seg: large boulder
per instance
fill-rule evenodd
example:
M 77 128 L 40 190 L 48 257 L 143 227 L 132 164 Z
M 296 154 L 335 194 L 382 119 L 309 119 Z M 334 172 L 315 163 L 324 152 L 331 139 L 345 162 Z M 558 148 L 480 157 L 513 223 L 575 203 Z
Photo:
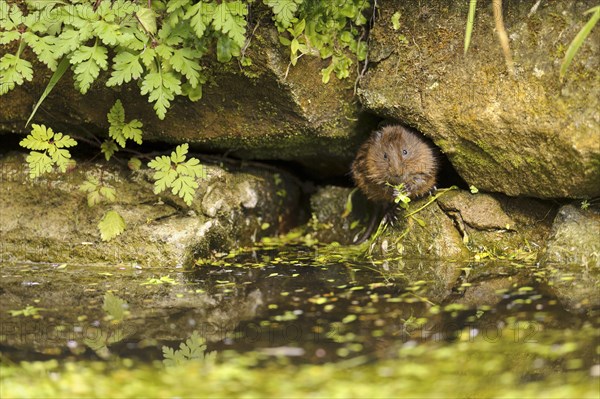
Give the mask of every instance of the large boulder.
M 100 162 L 80 163 L 71 173 L 46 175 L 49 177 L 29 180 L 23 154 L 11 153 L 0 157 L 2 185 L 0 192 L 0 232 L 3 261 L 63 262 L 89 264 L 102 263 L 135 263 L 145 266 L 173 267 L 192 264 L 196 256 L 208 256 L 213 252 L 228 250 L 233 246 L 248 245 L 264 236 L 282 233 L 296 223 L 294 219 L 299 201 L 299 187 L 285 174 L 256 169 L 237 172 L 214 166 L 207 166 L 207 178 L 198 182 L 200 186 L 191 207 L 169 192 L 154 195 L 149 169 L 133 172 L 119 166 L 107 166 Z M 95 177 L 116 190 L 117 198 L 115 203 L 88 206 L 85 193 L 79 190 L 80 185 L 89 177 Z M 121 235 L 107 242 L 101 240 L 98 224 L 107 210 L 115 210 L 124 218 L 127 228 Z
M 508 74 L 501 48 L 495 33 L 491 2 L 478 2 L 472 41 L 468 54 L 462 55 L 469 2 L 427 2 L 381 1 L 379 19 L 371 35 L 370 68 L 360 84 L 359 95 L 364 106 L 370 111 L 415 127 L 434 140 L 447 156 L 456 170 L 467 182 L 487 191 L 542 198 L 571 197 L 592 197 L 600 195 L 600 59 L 600 29 L 594 29 L 577 54 L 563 82 L 559 78 L 559 70 L 566 48 L 589 18 L 584 12 L 598 3 L 591 0 L 576 2 L 542 2 L 537 10 L 531 10 L 531 2 L 503 1 L 504 19 L 515 64 L 515 77 Z M 395 31 L 391 18 L 396 13 L 400 13 L 400 27 Z

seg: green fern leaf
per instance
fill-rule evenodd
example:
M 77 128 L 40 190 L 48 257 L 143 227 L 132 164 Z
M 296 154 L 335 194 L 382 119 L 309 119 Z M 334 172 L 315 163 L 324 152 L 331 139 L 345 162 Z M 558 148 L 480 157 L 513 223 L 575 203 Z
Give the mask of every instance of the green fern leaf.
M 125 124 L 125 113 L 124 108 L 120 100 L 117 100 L 107 115 L 107 117 L 109 124 L 109 136 L 124 149 L 127 139 L 135 141 L 138 144 L 142 144 L 142 130 L 143 124 L 139 120 L 135 119 Z M 107 143 L 107 150 L 110 149 Z M 105 156 L 109 156 L 105 152 Z
M 105 140 L 101 145 L 101 151 L 105 156 L 106 160 L 109 161 L 112 156 L 118 151 L 118 147 L 114 140 Z
M 170 102 L 174 99 L 175 95 L 181 94 L 181 80 L 171 72 L 159 71 L 157 72 L 148 73 L 143 80 L 141 88 L 141 94 L 144 95 L 149 94 L 149 102 L 154 102 L 154 108 L 159 119 L 164 119 L 166 115 L 167 110 L 170 106 Z
M 193 202 L 195 191 L 198 187 L 198 184 L 192 176 L 181 175 L 172 182 L 172 193 L 181 197 L 188 206 Z
M 21 147 L 45 152 L 32 151 L 26 159 L 30 167 L 30 177 L 34 178 L 51 171 L 54 165 L 58 166 L 63 173 L 73 164 L 69 150 L 65 149 L 77 145 L 77 142 L 69 136 L 61 133 L 54 133 L 52 129 L 42 125 L 33 124 L 31 133 L 20 142 Z
M 123 320 L 126 314 L 126 310 L 128 306 L 127 302 L 110 292 L 106 292 L 104 296 L 103 306 L 102 308 L 107 314 L 111 316 L 113 320 L 118 322 Z
M 29 177 L 32 179 L 39 177 L 43 174 L 51 172 L 53 166 L 53 162 L 51 158 L 45 153 L 34 151 L 32 151 L 25 160 L 29 165 Z
M 138 80 L 143 72 L 143 68 L 140 62 L 140 57 L 124 50 L 115 56 L 114 61 L 113 70 L 111 74 L 111 78 L 107 81 L 107 86 L 115 86 L 130 82 L 132 80 Z
M 275 21 L 279 23 L 282 28 L 286 29 L 290 27 L 293 23 L 297 22 L 296 13 L 298 9 L 298 5 L 302 4 L 302 0 L 265 0 L 264 2 L 271 7 L 273 12 Z
M 138 144 L 142 145 L 142 132 L 141 128 L 143 127 L 143 123 L 136 119 L 135 119 L 122 126 L 122 133 L 124 138 L 132 140 Z
M 69 151 L 65 149 L 59 149 L 55 147 L 51 147 L 48 151 L 50 155 L 52 160 L 59 168 L 63 173 L 67 171 L 71 157 L 71 155 Z
M 59 58 L 66 54 L 70 54 L 71 53 L 80 46 L 83 41 L 87 41 L 91 36 L 91 35 L 86 36 L 81 32 L 71 29 L 66 29 L 57 37 L 57 41 L 55 47 L 55 57 Z
M 39 60 L 46 64 L 51 71 L 55 71 L 58 65 L 58 61 L 53 48 L 56 46 L 57 40 L 55 36 L 49 36 L 39 37 L 31 32 L 25 32 L 23 35 L 23 40 L 25 41 L 38 57 Z
M 33 150 L 46 150 L 52 146 L 49 142 L 54 135 L 54 133 L 51 128 L 47 128 L 43 125 L 32 124 L 32 132 L 19 143 L 19 145 L 25 148 Z
M 245 43 L 246 25 L 245 15 L 247 14 L 247 5 L 246 5 L 239 1 L 234 1 L 232 2 L 223 2 L 216 7 L 212 23 L 215 29 L 229 36 L 238 46 L 242 47 Z
M 204 178 L 206 175 L 204 168 L 196 158 L 191 158 L 186 161 L 186 156 L 189 146 L 187 143 L 176 147 L 175 151 L 172 152 L 170 157 L 164 156 L 157 157 L 148 164 L 149 167 L 157 171 L 154 175 L 155 185 L 154 192 L 157 194 L 171 187 L 172 193 L 181 197 L 188 206 L 192 203 L 198 184 L 195 179 L 199 177 Z
M 121 215 L 114 211 L 108 211 L 104 216 L 100 222 L 98 223 L 98 227 L 101 234 L 101 239 L 104 241 L 109 241 L 121 234 L 125 229 L 126 225 L 124 220 Z
M 198 2 L 187 10 L 186 14 L 184 15 L 184 19 L 190 20 L 190 24 L 195 33 L 198 38 L 202 38 L 207 28 L 213 20 L 214 15 L 215 11 L 215 4 L 213 3 Z
M 168 60 L 168 61 L 174 70 L 184 75 L 193 88 L 197 87 L 201 80 L 201 74 L 200 76 L 201 67 L 198 60 L 202 57 L 202 52 L 188 48 L 183 48 L 174 51 L 173 55 Z
M 169 157 L 167 156 L 158 156 L 153 160 L 148 163 L 149 167 L 158 171 L 166 172 L 170 170 L 171 168 L 171 161 Z
M 166 12 L 168 13 L 172 13 L 177 10 L 189 4 L 190 4 L 190 0 L 169 0 Z
M 220 36 L 217 41 L 217 61 L 224 63 L 230 62 L 233 56 L 239 56 L 241 53 L 241 49 L 236 42 L 227 36 Z
M 31 81 L 33 77 L 33 71 L 31 63 L 27 60 L 23 60 L 12 54 L 5 54 L 0 60 L 0 95 L 6 94 L 17 85 L 22 85 L 26 81 Z
M 101 195 L 109 202 L 115 202 L 116 200 L 116 191 L 114 188 L 106 186 L 102 186 L 99 190 L 100 195 Z
M 172 186 L 173 182 L 177 179 L 177 172 L 171 169 L 167 171 L 159 171 L 154 174 L 153 178 L 156 180 L 155 183 L 154 193 L 157 194 Z
M 147 33 L 154 36 L 157 32 L 157 16 L 154 10 L 147 8 L 141 8 L 136 12 L 136 16 L 140 24 Z
M 162 346 L 163 356 L 163 363 L 167 366 L 172 366 L 181 365 L 187 362 L 201 360 L 206 358 L 206 346 L 205 341 L 195 330 L 192 335 L 186 341 L 181 343 L 178 350 L 174 350 L 166 346 Z
M 90 177 L 79 186 L 79 190 L 87 193 L 87 203 L 89 207 L 93 207 L 101 202 L 102 198 L 99 191 L 99 184 L 100 186 L 99 180 L 94 177 Z
M 171 155 L 171 161 L 176 164 L 179 163 L 184 162 L 189 148 L 189 145 L 186 143 L 176 147 L 176 149 Z
M 106 70 L 108 67 L 108 53 L 106 48 L 99 45 L 93 46 L 81 46 L 73 52 L 69 62 L 75 66 L 73 71 L 80 91 L 83 94 L 87 93 L 92 84 L 99 75 L 100 70 Z
M 52 139 L 53 140 L 53 144 L 58 148 L 68 148 L 77 145 L 77 142 L 69 136 L 68 135 L 64 135 L 61 133 L 56 133 Z M 50 133 L 53 130 L 49 129 L 48 129 Z

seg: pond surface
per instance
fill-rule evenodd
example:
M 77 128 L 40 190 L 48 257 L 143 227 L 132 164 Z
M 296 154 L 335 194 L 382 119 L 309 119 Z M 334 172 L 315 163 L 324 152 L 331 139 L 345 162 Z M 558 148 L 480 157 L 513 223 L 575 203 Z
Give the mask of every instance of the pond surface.
M 505 262 L 461 264 L 413 260 L 359 261 L 343 248 L 265 245 L 231 254 L 218 254 L 211 260 L 200 260 L 194 270 L 137 267 L 133 265 L 83 265 L 1 264 L 0 292 L 1 397 L 62 396 L 264 396 L 449 396 L 453 397 L 546 396 L 598 397 L 600 390 L 600 338 L 598 309 L 584 305 L 565 307 L 554 282 L 556 269 Z M 559 280 L 576 283 L 577 273 L 565 276 L 564 271 Z

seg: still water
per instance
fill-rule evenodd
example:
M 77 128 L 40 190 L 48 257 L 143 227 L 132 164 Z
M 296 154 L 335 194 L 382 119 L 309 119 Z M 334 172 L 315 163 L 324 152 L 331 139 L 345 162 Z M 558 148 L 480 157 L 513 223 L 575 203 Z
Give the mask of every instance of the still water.
M 599 310 L 586 299 L 565 297 L 565 283 L 585 287 L 585 274 L 510 262 L 448 263 L 419 260 L 370 261 L 341 253 L 342 249 L 265 245 L 229 254 L 217 254 L 210 260 L 200 260 L 194 269 L 144 268 L 134 265 L 2 264 L 0 290 L 1 397 L 87 396 L 92 397 L 336 396 L 340 397 L 379 396 L 513 397 L 518 396 L 599 397 L 600 393 L 600 351 Z

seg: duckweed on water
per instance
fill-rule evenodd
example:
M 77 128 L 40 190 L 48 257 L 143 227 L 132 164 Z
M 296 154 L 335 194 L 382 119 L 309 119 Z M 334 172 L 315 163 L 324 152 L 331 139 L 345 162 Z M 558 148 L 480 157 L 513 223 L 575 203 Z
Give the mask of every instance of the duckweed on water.
M 96 362 L 68 362 L 60 364 L 56 361 L 22 363 L 18 365 L 3 363 L 1 367 L 1 397 L 7 398 L 56 397 L 265 397 L 300 397 L 309 396 L 332 397 L 491 397 L 598 398 L 598 366 L 589 366 L 585 358 L 589 348 L 579 343 L 598 338 L 597 332 L 587 326 L 579 331 L 567 331 L 569 341 L 557 336 L 545 337 L 554 341 L 553 345 L 517 342 L 510 337 L 500 337 L 493 342 L 479 336 L 461 335 L 459 341 L 452 345 L 437 343 L 418 345 L 410 341 L 393 351 L 396 358 L 373 363 L 363 356 L 332 364 L 313 365 L 309 364 L 293 365 L 286 357 L 266 359 L 266 355 L 252 352 L 241 355 L 233 352 L 223 352 L 215 359 L 191 358 L 171 363 L 168 367 L 161 364 L 141 365 L 126 359 L 108 364 Z M 568 353 L 574 357 L 565 365 L 560 358 Z M 569 364 L 576 366 L 574 370 L 556 371 L 561 367 L 569 368 Z
M 160 280 L 165 270 L 112 267 L 91 269 L 74 265 L 59 269 L 37 265 L 3 265 L 0 308 L 2 361 L 0 372 L 0 398 L 57 397 L 415 397 L 598 397 L 600 378 L 599 314 L 592 308 L 581 314 L 566 312 L 554 293 L 552 284 L 580 284 L 582 275 L 510 261 L 459 264 L 400 259 L 377 260 L 365 258 L 365 248 L 320 245 L 308 237 L 265 240 L 261 245 L 199 261 L 195 270 L 169 269 L 168 282 L 139 285 L 143 281 Z M 37 319 L 11 314 L 11 310 L 25 309 L 29 302 L 44 309 Z M 50 332 L 50 337 L 34 335 L 35 330 Z

